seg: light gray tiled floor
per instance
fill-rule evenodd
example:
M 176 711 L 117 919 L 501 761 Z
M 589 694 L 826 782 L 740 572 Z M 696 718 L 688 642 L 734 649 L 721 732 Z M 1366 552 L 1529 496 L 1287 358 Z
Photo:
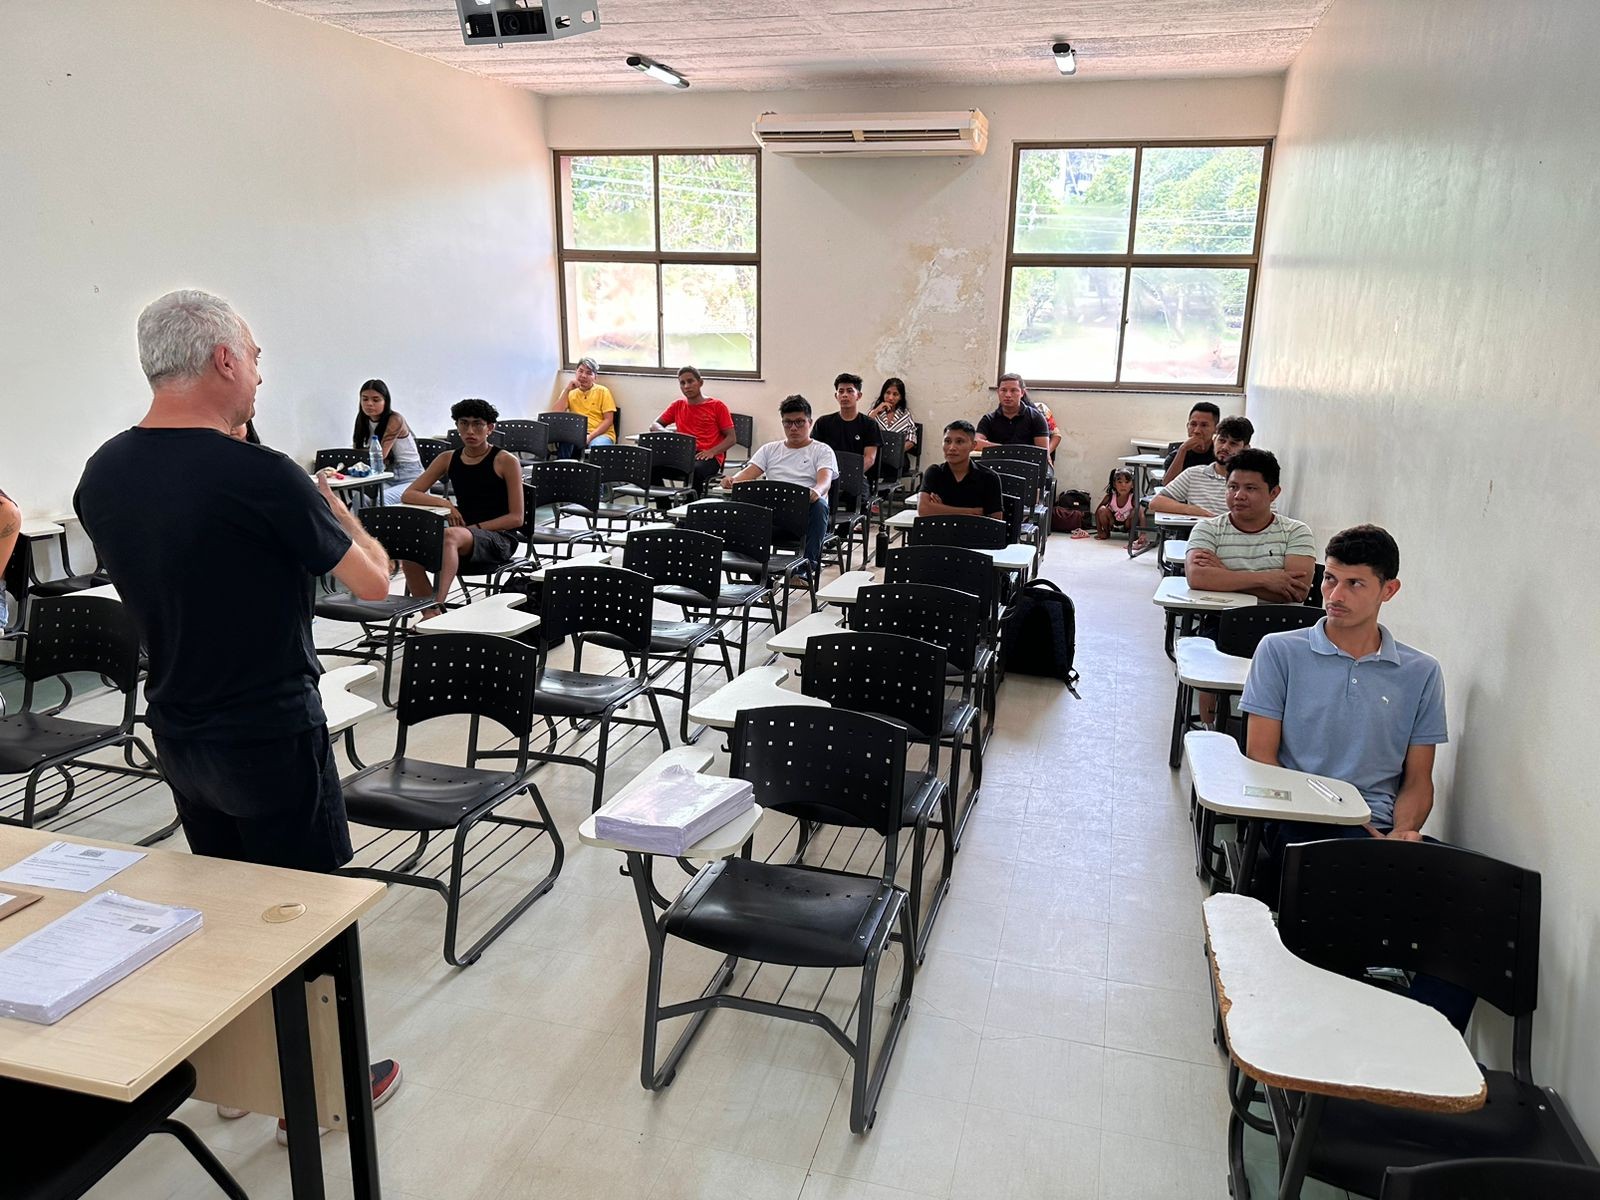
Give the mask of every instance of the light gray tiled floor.
M 715 1013 L 669 1089 L 654 1096 L 638 1084 L 645 948 L 629 883 L 618 875 L 619 856 L 576 845 L 575 828 L 588 809 L 588 779 L 570 767 L 542 772 L 538 781 L 567 837 L 567 864 L 556 886 L 472 967 L 454 971 L 439 956 L 443 920 L 436 897 L 394 889 L 363 929 L 373 1049 L 402 1060 L 407 1082 L 378 1118 L 386 1193 L 416 1200 L 510 1200 L 527 1196 L 840 1200 L 1226 1198 L 1224 1061 L 1212 1044 L 1199 911 L 1183 792 L 1165 762 L 1173 681 L 1162 648 L 1153 556 L 1128 561 L 1121 545 L 1054 538 L 1044 570 L 1077 600 L 1081 701 L 1049 681 L 1014 675 L 1005 687 L 982 796 L 957 862 L 953 887 L 916 984 L 915 1003 L 869 1137 L 849 1134 L 847 1059 L 820 1031 L 734 1012 Z M 191 1103 L 183 1113 L 259 1200 L 288 1196 L 287 1164 L 266 1116 L 221 1123 L 207 1104 Z M 152 1138 L 92 1194 L 98 1200 L 209 1197 L 209 1183 L 168 1139 Z M 165 800 L 158 790 L 80 829 L 98 837 L 136 836 L 158 824 Z M 710 960 L 676 949 L 668 960 L 666 995 L 698 989 Z M 462 727 L 446 720 L 413 736 L 412 753 L 459 755 Z M 656 746 L 629 732 L 610 772 L 608 792 L 655 754 Z M 542 865 L 536 851 L 473 896 L 503 902 Z M 348 1193 L 344 1139 L 330 1134 L 323 1143 L 334 1196 Z M 391 717 L 361 726 L 363 755 L 379 758 L 393 740 Z M 1262 1138 L 1252 1148 L 1258 1193 L 1265 1193 L 1270 1150 Z M 789 993 L 820 985 L 801 976 Z

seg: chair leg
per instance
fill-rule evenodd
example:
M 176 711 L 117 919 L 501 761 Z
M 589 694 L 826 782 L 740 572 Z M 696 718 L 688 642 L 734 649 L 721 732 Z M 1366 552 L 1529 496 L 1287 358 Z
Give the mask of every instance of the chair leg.
M 229 1200 L 249 1200 L 248 1195 L 199 1137 L 187 1125 L 168 1117 L 157 1125 L 154 1131 L 168 1134 L 176 1138 L 207 1173 Z
M 861 989 L 857 1003 L 857 1030 L 852 1081 L 852 1097 L 849 1123 L 852 1134 L 864 1134 L 875 1123 L 876 1105 L 900 1032 L 909 1013 L 914 967 L 912 952 L 913 935 L 907 906 L 903 898 L 898 915 L 903 946 L 900 994 L 891 1011 L 876 1058 L 872 1054 L 872 1020 L 878 967 L 884 947 L 881 943 L 869 954 L 862 970 Z
M 645 695 L 652 711 L 655 728 L 659 734 L 664 752 L 671 749 L 670 735 L 662 715 L 655 692 L 647 691 Z M 688 701 L 686 688 L 685 706 L 686 713 Z
M 1186 729 L 1189 714 L 1191 689 L 1180 680 L 1177 684 L 1169 751 L 1169 767 L 1174 770 L 1178 769 L 1181 763 L 1183 735 Z
M 604 777 L 610 729 L 613 710 L 608 708 L 600 717 L 598 737 L 594 753 L 593 765 L 594 781 L 592 799 L 592 812 L 601 808 Z

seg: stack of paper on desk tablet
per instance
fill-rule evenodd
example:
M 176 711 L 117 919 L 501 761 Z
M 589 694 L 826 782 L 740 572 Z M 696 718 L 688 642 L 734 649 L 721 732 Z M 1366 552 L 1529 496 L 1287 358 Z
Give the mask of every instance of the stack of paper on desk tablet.
M 599 811 L 595 819 L 595 832 L 603 840 L 648 853 L 682 856 L 689 848 L 753 806 L 753 788 L 749 781 L 702 775 L 674 765 L 627 788 Z
M 0 1015 L 51 1025 L 97 994 L 145 964 L 202 926 L 202 914 L 198 910 L 152 903 L 105 891 L 0 952 Z

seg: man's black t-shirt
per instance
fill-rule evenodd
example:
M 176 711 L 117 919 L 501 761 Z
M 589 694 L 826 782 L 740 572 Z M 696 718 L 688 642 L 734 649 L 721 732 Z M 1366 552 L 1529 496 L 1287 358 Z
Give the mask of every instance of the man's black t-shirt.
M 813 439 L 825 443 L 835 450 L 864 455 L 865 447 L 878 447 L 882 445 L 881 428 L 875 419 L 859 412 L 853 420 L 847 421 L 837 413 L 826 414 L 814 423 L 812 434 Z
M 150 666 L 146 689 L 151 728 L 164 737 L 253 742 L 292 736 L 325 721 L 316 685 L 321 672 L 311 634 L 314 577 L 332 570 L 352 543 L 304 470 L 280 453 L 208 430 L 133 428 L 109 440 L 88 462 L 74 498 L 75 509 L 145 640 Z
M 966 477 L 958 481 L 948 464 L 940 463 L 928 467 L 923 475 L 922 490 L 932 494 L 947 506 L 964 508 L 981 507 L 984 516 L 1003 512 L 1002 487 L 998 474 L 976 462 L 970 462 Z
M 1183 451 L 1184 461 L 1179 467 L 1179 471 L 1198 465 L 1209 465 L 1215 463 L 1216 459 L 1213 447 L 1209 446 L 1202 452 L 1188 451 Z M 1166 458 L 1165 465 L 1167 472 L 1171 472 L 1174 460 L 1179 455 L 1179 449 L 1174 449 Z
M 1048 425 L 1042 413 L 1025 403 L 1019 406 L 1018 416 L 1009 419 L 999 407 L 983 416 L 977 425 L 977 433 L 992 443 L 1000 445 L 1035 445 L 1037 439 L 1049 437 Z

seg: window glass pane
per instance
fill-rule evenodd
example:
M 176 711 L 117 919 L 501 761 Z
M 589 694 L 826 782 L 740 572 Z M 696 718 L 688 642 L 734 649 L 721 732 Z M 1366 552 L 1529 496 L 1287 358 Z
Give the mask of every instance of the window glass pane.
M 1017 253 L 1126 253 L 1132 193 L 1133 149 L 1033 149 L 1020 151 L 1014 248 Z
M 1125 271 L 1123 267 L 1017 267 L 1012 270 L 1005 370 L 1018 372 L 1031 379 L 1063 381 L 1114 381 L 1119 327 Z
M 590 250 L 655 250 L 655 232 L 653 162 L 649 156 L 564 156 L 561 160 L 562 223 L 566 248 Z
M 618 263 L 570 262 L 565 265 L 565 294 L 570 362 L 590 355 L 603 365 L 658 367 L 656 266 L 649 263 Z
M 1262 146 L 1180 147 L 1147 148 L 1142 156 L 1135 253 L 1253 254 L 1263 158 Z
M 756 247 L 756 164 L 754 155 L 665 155 L 660 158 L 662 249 L 666 251 L 755 253 Z
M 1140 382 L 1237 385 L 1245 307 L 1250 273 L 1247 269 L 1135 268 L 1132 272 L 1122 382 Z
M 667 264 L 663 266 L 663 305 L 667 367 L 693 365 L 702 370 L 752 371 L 756 370 L 757 270 L 754 266 L 682 264 Z

